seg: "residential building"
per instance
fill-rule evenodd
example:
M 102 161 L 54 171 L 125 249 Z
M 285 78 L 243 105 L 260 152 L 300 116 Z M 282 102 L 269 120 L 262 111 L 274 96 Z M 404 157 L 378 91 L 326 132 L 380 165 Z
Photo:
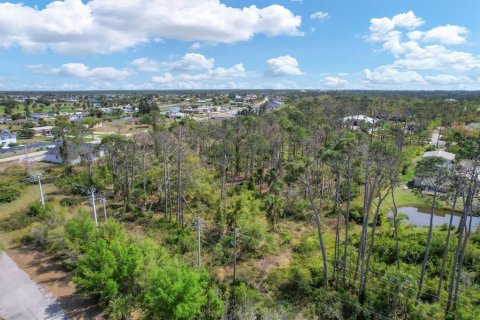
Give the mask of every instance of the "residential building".
M 438 150 L 434 151 L 428 151 L 424 153 L 422 157 L 424 158 L 429 157 L 439 157 L 444 159 L 451 163 L 455 160 L 455 154 L 441 150 Z
M 36 136 L 40 136 L 41 135 L 46 136 L 50 136 L 52 135 L 52 131 L 54 127 L 55 126 L 43 126 L 41 127 L 35 127 L 31 128 L 35 133 Z
M 51 163 L 62 164 L 66 163 L 70 165 L 75 165 L 79 164 L 83 161 L 87 161 L 91 160 L 95 161 L 105 156 L 104 149 L 97 144 L 88 143 L 84 143 L 79 145 L 75 145 L 71 143 L 67 143 L 67 159 L 64 159 L 62 148 L 64 148 L 63 143 L 59 142 L 54 147 L 48 148 L 47 152 L 43 161 Z
M 9 148 L 9 145 L 15 143 L 17 143 L 17 140 L 16 133 L 12 133 L 8 130 L 6 129 L 4 129 L 0 131 L 0 147 L 3 148 Z

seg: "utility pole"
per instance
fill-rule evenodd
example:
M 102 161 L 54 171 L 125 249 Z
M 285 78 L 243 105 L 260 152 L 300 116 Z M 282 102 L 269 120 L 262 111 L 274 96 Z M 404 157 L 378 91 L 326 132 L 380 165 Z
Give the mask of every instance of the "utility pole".
M 88 188 L 87 192 L 89 196 L 93 210 L 94 217 L 96 226 L 98 226 L 98 221 L 96 209 L 95 198 L 95 188 L 91 187 L 89 188 Z
M 39 187 L 40 194 L 42 206 L 45 207 L 45 204 L 43 190 L 41 180 L 41 175 L 39 174 L 37 174 L 37 178 Z
M 103 195 L 100 199 L 100 201 L 103 205 L 103 210 L 105 222 L 107 222 L 107 218 L 106 203 L 106 199 Z
M 196 217 L 195 218 L 195 225 L 197 232 L 197 261 L 198 269 L 201 269 L 201 262 L 202 264 L 201 257 L 201 231 L 203 227 L 203 223 L 202 219 L 198 216 Z
M 45 208 L 45 203 L 43 189 L 41 181 L 41 173 L 33 173 L 35 174 L 31 174 L 30 178 L 26 181 L 33 182 L 37 181 L 39 188 L 40 198 L 42 206 Z
M 25 157 L 27 161 L 28 175 L 31 176 L 32 176 L 32 172 L 30 162 L 29 160 L 27 147 L 26 145 L 22 145 L 24 146 L 25 153 Z
M 239 235 L 239 229 L 237 228 L 236 227 L 233 231 L 234 238 L 233 243 L 234 248 L 233 257 L 233 284 L 237 283 L 236 282 L 236 273 L 237 255 L 237 238 Z

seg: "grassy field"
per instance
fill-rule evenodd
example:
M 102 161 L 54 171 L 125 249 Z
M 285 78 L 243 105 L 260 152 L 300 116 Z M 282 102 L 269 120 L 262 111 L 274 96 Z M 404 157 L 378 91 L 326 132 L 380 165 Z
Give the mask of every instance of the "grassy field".
M 70 112 L 79 110 L 83 110 L 80 108 L 75 108 L 78 110 L 74 110 L 74 108 L 73 104 L 69 103 L 62 103 L 60 109 L 60 111 Z M 41 110 L 35 110 L 34 108 L 30 107 L 30 112 L 32 113 L 36 113 L 38 112 L 36 111 L 40 111 L 39 113 L 45 114 L 54 110 L 54 105 L 52 104 L 48 106 L 46 106 Z M 25 107 L 23 104 L 19 104 L 12 110 L 12 114 L 20 113 L 24 113 L 25 111 Z M 5 112 L 5 110 L 2 105 L 2 107 L 0 107 L 0 115 L 3 115 Z

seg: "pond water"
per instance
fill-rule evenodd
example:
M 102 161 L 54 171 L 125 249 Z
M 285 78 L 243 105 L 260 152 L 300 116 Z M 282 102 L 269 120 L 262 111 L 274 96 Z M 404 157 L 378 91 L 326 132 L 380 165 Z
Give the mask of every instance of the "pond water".
M 404 207 L 398 208 L 398 212 L 406 214 L 409 218 L 410 225 L 415 226 L 421 227 L 425 226 L 428 227 L 430 222 L 430 208 Z M 435 214 L 433 220 L 433 227 L 439 227 L 445 224 L 449 224 L 451 213 L 451 211 L 436 209 Z M 454 213 L 452 225 L 458 227 L 461 218 L 460 213 Z M 477 227 L 480 223 L 480 216 L 474 216 L 472 223 L 472 231 L 475 231 Z M 391 216 L 394 214 L 390 211 L 389 216 Z

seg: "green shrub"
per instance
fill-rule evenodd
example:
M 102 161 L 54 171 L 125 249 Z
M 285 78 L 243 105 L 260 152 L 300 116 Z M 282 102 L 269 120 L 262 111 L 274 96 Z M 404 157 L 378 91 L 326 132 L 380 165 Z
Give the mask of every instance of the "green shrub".
M 311 236 L 309 237 L 303 237 L 298 245 L 294 247 L 294 252 L 303 254 L 312 252 L 318 250 L 319 250 L 319 246 L 318 239 L 319 238 Z
M 64 198 L 60 200 L 60 204 L 63 206 L 70 207 L 79 206 L 77 205 L 81 204 L 81 200 L 77 198 Z
M 9 216 L 1 220 L 0 224 L 0 228 L 5 231 L 10 231 L 19 230 L 24 228 L 28 226 L 32 223 L 38 220 L 36 218 L 28 216 L 25 212 L 14 212 Z
M 8 203 L 13 201 L 19 198 L 21 193 L 18 187 L 4 186 L 0 186 L 0 203 Z
M 46 202 L 45 205 L 46 206 L 42 205 L 41 201 L 38 200 L 31 204 L 30 205 L 27 212 L 27 215 L 31 217 L 38 217 L 42 218 L 45 217 L 48 212 L 52 210 L 52 206 L 50 202 Z
M 356 204 L 354 204 L 350 209 L 350 221 L 354 221 L 358 223 L 362 223 L 363 219 L 363 206 Z

